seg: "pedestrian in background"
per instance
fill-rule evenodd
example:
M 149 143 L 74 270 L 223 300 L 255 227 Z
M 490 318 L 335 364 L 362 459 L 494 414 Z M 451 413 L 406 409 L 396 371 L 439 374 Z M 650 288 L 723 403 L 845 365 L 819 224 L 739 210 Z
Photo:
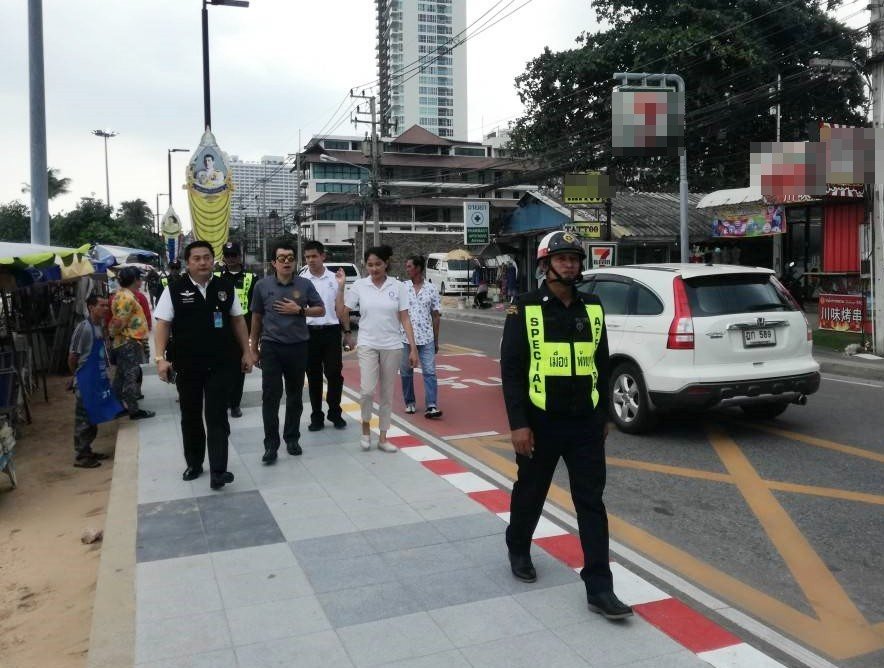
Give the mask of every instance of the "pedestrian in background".
M 435 361 L 435 357 L 439 349 L 439 333 L 441 317 L 441 299 L 434 285 L 424 280 L 425 260 L 423 256 L 413 255 L 406 260 L 405 271 L 408 278 L 404 283 L 408 297 L 409 317 L 417 350 L 422 374 L 425 394 L 426 418 L 434 419 L 443 416 L 437 406 L 437 395 L 438 391 Z M 403 397 L 407 414 L 416 413 L 416 401 L 414 389 L 414 374 L 410 359 L 411 350 L 404 329 L 401 329 L 402 351 L 400 369 Z
M 299 274 L 310 281 L 322 299 L 325 312 L 323 316 L 306 318 L 309 334 L 307 377 L 311 408 L 311 418 L 307 430 L 316 431 L 323 429 L 326 416 L 336 429 L 346 429 L 346 421 L 342 418 L 341 402 L 343 382 L 342 369 L 342 333 L 350 334 L 349 320 L 343 327 L 337 316 L 335 306 L 337 287 L 336 275 L 324 266 L 326 257 L 324 245 L 320 241 L 312 240 L 304 244 L 304 258 L 306 265 Z M 326 400 L 328 408 L 327 415 L 322 411 L 323 387 L 323 373 L 327 384 Z
M 303 409 L 303 389 L 308 360 L 309 333 L 306 320 L 307 316 L 320 317 L 326 314 L 322 299 L 310 280 L 293 274 L 297 257 L 294 247 L 288 241 L 276 245 L 272 252 L 274 275 L 260 279 L 255 286 L 252 304 L 252 353 L 262 370 L 262 413 L 264 429 L 264 453 L 262 460 L 266 465 L 275 462 L 280 443 L 279 424 L 279 407 L 283 391 L 283 377 L 285 381 L 286 404 L 282 438 L 290 455 L 301 455 L 299 424 Z
M 154 417 L 155 412 L 141 409 L 138 404 L 141 395 L 139 381 L 141 374 L 140 366 L 143 361 L 144 340 L 149 336 L 146 316 L 133 290 L 140 276 L 139 271 L 133 267 L 124 267 L 117 275 L 119 287 L 113 299 L 109 332 L 113 339 L 113 349 L 117 367 L 115 373 L 113 387 L 118 397 L 124 402 L 130 418 L 134 420 Z
M 230 384 L 238 372 L 250 372 L 254 362 L 240 303 L 235 297 L 233 284 L 212 275 L 214 252 L 210 242 L 200 240 L 190 243 L 183 251 L 188 273 L 171 284 L 163 293 L 155 311 L 155 358 L 160 379 L 167 382 L 176 382 L 180 400 L 182 435 L 187 466 L 181 478 L 186 481 L 194 480 L 203 473 L 203 462 L 208 448 L 211 489 L 217 490 L 234 481 L 234 473 L 227 471 L 229 427 L 227 405 Z
M 357 353 L 360 372 L 360 395 L 362 430 L 359 447 L 366 451 L 371 449 L 370 423 L 374 391 L 380 382 L 379 433 L 378 448 L 385 452 L 397 452 L 398 448 L 386 440 L 391 421 L 392 400 L 396 373 L 399 367 L 402 347 L 399 329 L 404 330 L 409 349 L 408 362 L 412 368 L 418 364 L 418 355 L 411 323 L 408 315 L 409 301 L 407 292 L 403 283 L 387 275 L 392 252 L 390 246 L 377 246 L 366 250 L 364 256 L 368 276 L 357 280 L 345 295 L 346 278 L 342 268 L 335 274 L 338 285 L 336 304 L 337 315 L 341 322 L 349 322 L 351 309 L 360 312 Z M 353 348 L 352 334 L 347 333 L 344 338 L 345 344 Z
M 245 270 L 242 263 L 242 251 L 239 243 L 231 241 L 224 244 L 222 249 L 223 269 L 214 274 L 229 281 L 234 285 L 236 297 L 240 303 L 243 311 L 243 318 L 250 332 L 251 320 L 250 307 L 254 286 L 258 279 L 254 273 Z M 244 387 L 245 373 L 238 373 L 230 387 L 229 406 L 231 418 L 242 418 L 241 402 Z
M 605 444 L 608 428 L 607 419 L 609 368 L 609 352 L 602 305 L 596 296 L 584 297 L 576 288 L 586 254 L 577 236 L 564 232 L 553 232 L 542 238 L 537 251 L 538 266 L 547 279 L 538 289 L 521 296 L 518 303 L 508 307 L 501 348 L 501 374 L 505 401 L 518 470 L 511 497 L 510 523 L 505 534 L 512 574 L 523 582 L 533 582 L 538 578 L 530 556 L 532 540 L 559 458 L 565 459 L 584 558 L 582 573 L 589 608 L 611 620 L 632 616 L 632 609 L 615 597 L 609 559 L 609 530 L 603 495 L 606 479 Z
M 92 446 L 98 431 L 97 424 L 115 419 L 124 410 L 112 391 L 107 374 L 109 364 L 104 340 L 103 325 L 109 306 L 106 298 L 92 294 L 85 299 L 89 318 L 79 323 L 73 332 L 68 357 L 68 367 L 74 376 L 73 387 L 75 394 L 74 443 L 75 456 L 74 467 L 93 468 L 100 466 L 100 461 L 109 458 L 106 454 L 94 452 Z

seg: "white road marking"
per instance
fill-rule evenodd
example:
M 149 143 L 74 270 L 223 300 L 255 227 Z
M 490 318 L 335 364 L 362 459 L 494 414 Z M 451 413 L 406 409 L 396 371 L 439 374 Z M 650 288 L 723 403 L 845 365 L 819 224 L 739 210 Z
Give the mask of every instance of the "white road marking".
M 846 380 L 826 375 L 821 376 L 826 380 L 830 381 L 856 385 L 870 387 L 878 389 L 884 389 L 884 385 L 873 383 L 862 382 L 856 381 Z
M 448 436 L 442 437 L 447 441 L 457 440 L 469 438 L 474 438 L 488 436 L 494 436 L 499 434 L 495 431 L 484 431 L 486 432 L 481 432 L 462 434 Z

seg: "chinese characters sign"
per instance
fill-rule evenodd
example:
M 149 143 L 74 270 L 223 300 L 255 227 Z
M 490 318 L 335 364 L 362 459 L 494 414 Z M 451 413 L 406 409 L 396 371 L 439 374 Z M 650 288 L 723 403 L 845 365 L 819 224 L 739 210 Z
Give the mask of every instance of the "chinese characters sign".
M 864 314 L 863 309 L 863 297 L 858 295 L 819 294 L 819 329 L 861 333 L 863 329 Z

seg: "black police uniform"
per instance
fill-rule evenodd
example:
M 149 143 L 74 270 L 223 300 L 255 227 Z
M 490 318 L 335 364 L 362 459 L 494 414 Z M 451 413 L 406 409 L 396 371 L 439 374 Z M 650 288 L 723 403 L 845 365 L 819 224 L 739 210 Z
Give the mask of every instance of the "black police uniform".
M 535 442 L 533 458 L 517 454 L 518 474 L 511 497 L 511 519 L 506 534 L 506 542 L 511 554 L 527 556 L 559 458 L 564 458 L 569 474 L 572 497 L 576 511 L 585 564 L 581 574 L 589 594 L 612 592 L 612 576 L 609 564 L 609 536 L 606 510 L 602 499 L 606 476 L 604 438 L 609 388 L 609 350 L 603 317 L 594 355 L 597 379 L 587 375 L 547 376 L 540 382 L 545 382 L 546 407 L 543 411 L 530 400 L 529 393 L 530 342 L 526 322 L 526 306 L 540 306 L 543 319 L 543 341 L 571 343 L 571 370 L 575 368 L 573 342 L 593 341 L 593 331 L 585 304 L 600 304 L 597 298 L 584 296 L 574 289 L 574 299 L 567 308 L 544 284 L 538 289 L 520 296 L 516 304 L 509 307 L 501 347 L 501 373 L 504 396 L 511 430 L 531 427 Z M 592 392 L 594 383 L 599 402 L 593 407 Z
M 251 314 L 249 310 L 252 300 L 252 296 L 255 283 L 259 280 L 256 275 L 245 270 L 235 273 L 229 271 L 226 266 L 220 271 L 220 277 L 231 282 L 234 286 L 238 294 L 245 289 L 245 304 L 242 312 L 249 332 L 251 327 Z M 234 377 L 230 387 L 228 406 L 232 409 L 240 408 L 244 386 L 245 374 L 241 372 Z M 250 277 L 248 281 L 246 276 Z
M 188 468 L 201 469 L 207 448 L 212 479 L 219 479 L 227 470 L 229 426 L 227 414 L 227 399 L 231 380 L 240 370 L 242 352 L 233 331 L 230 313 L 235 297 L 233 285 L 224 279 L 213 277 L 208 284 L 205 299 L 191 279 L 184 277 L 169 286 L 175 314 L 171 323 L 171 351 L 166 352 L 177 373 L 176 383 L 180 399 L 181 421 L 185 457 Z M 203 400 L 205 396 L 205 429 L 203 422 Z

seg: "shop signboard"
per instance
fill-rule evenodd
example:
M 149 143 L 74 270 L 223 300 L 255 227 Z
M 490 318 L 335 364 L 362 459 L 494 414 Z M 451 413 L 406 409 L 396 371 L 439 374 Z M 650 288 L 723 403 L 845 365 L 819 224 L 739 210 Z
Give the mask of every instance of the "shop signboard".
M 819 296 L 819 329 L 826 330 L 861 333 L 863 329 L 864 311 L 864 299 L 862 295 L 827 294 L 822 292 Z
M 613 195 L 610 185 L 608 175 L 596 172 L 566 174 L 564 178 L 563 197 L 564 204 L 601 204 Z
M 590 269 L 595 269 L 612 267 L 616 265 L 616 243 L 594 243 L 589 245 L 589 252 L 588 256 Z
M 467 245 L 486 245 L 490 243 L 490 204 L 486 201 L 468 201 L 463 203 L 464 231 L 464 243 Z
M 769 236 L 786 233 L 786 226 L 785 206 L 779 205 L 759 206 L 725 207 L 715 211 L 712 226 L 711 235 L 715 237 L 738 238 Z
M 601 239 L 602 222 L 577 221 L 575 222 L 568 223 L 563 226 L 564 231 L 575 233 L 581 237 L 586 238 Z

